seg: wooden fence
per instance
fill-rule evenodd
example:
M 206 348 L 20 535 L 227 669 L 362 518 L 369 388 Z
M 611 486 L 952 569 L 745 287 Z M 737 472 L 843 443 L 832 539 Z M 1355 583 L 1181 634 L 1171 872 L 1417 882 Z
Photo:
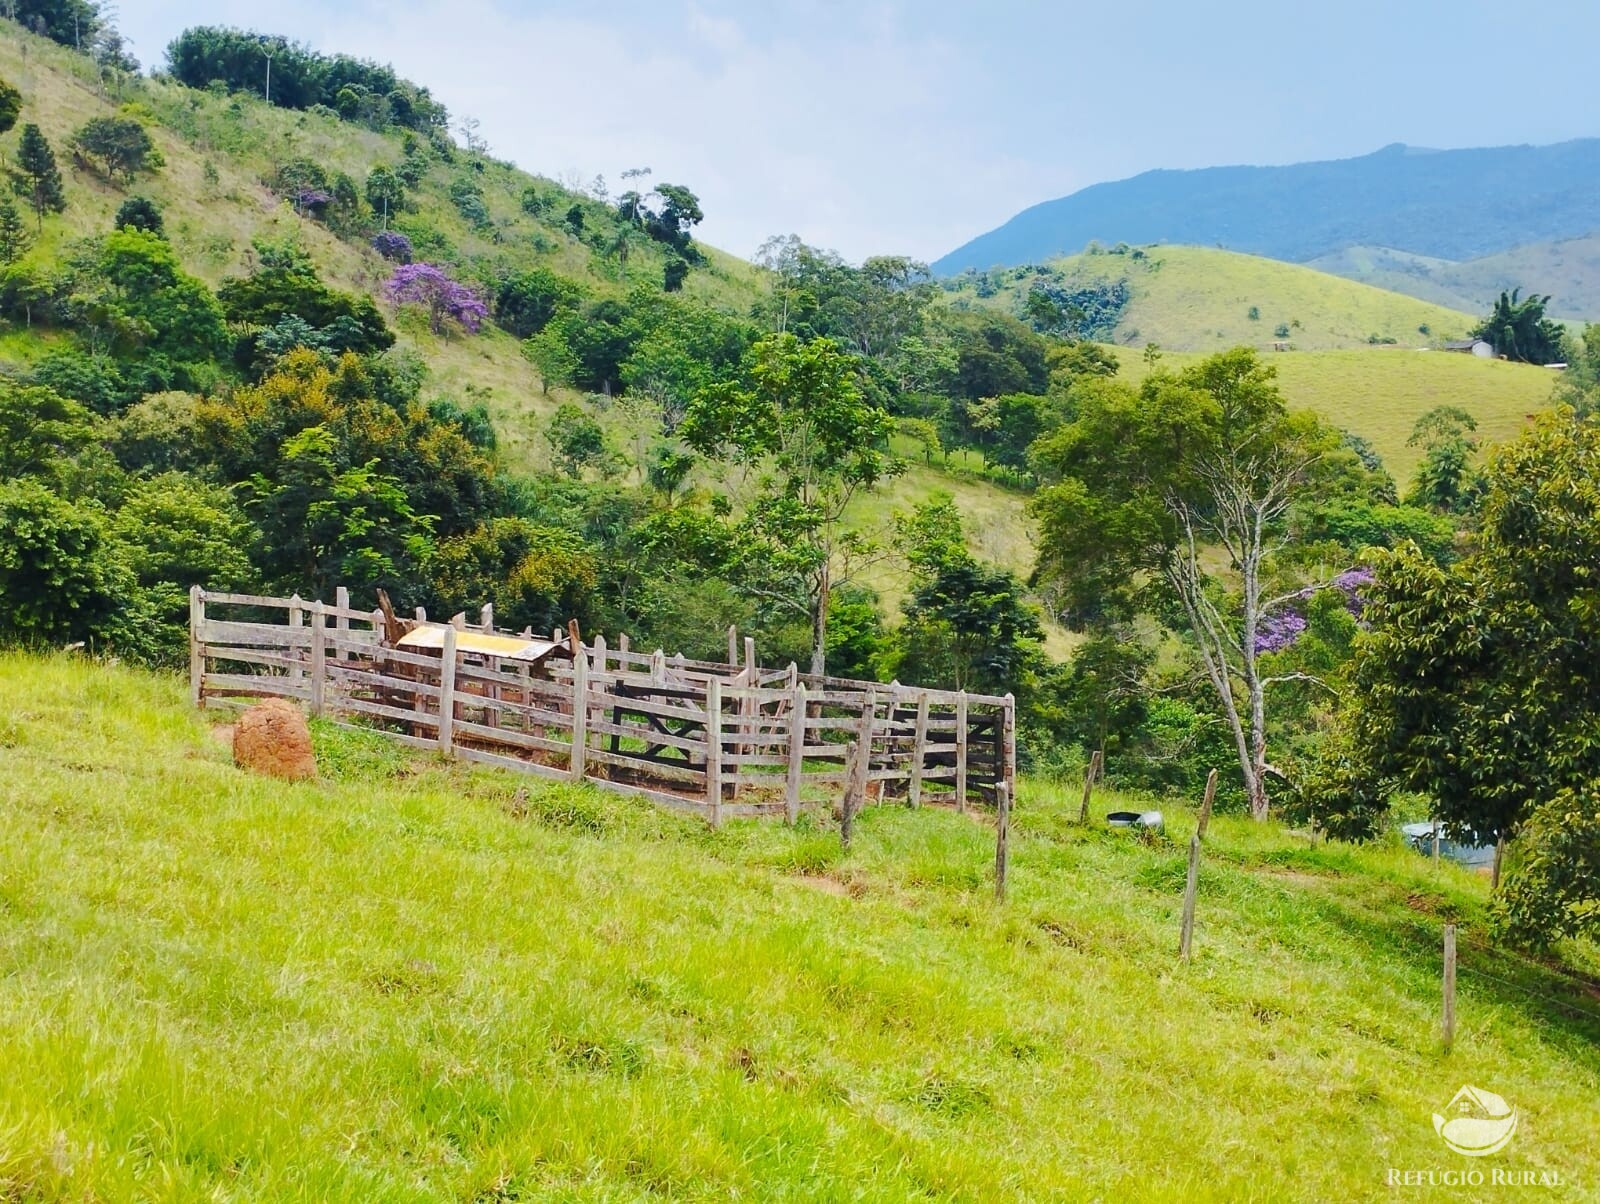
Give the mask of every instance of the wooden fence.
M 343 588 L 334 603 L 205 591 L 191 589 L 191 691 L 196 706 L 280 696 L 302 703 L 310 714 L 465 759 L 552 778 L 579 779 L 701 814 L 715 825 L 728 815 L 782 815 L 791 823 L 804 806 L 832 806 L 850 789 L 860 802 L 902 797 L 912 806 L 942 801 L 963 810 L 974 800 L 994 802 L 999 784 L 1015 789 L 1015 710 L 1013 698 L 907 687 L 760 668 L 750 639 L 741 645 L 730 628 L 730 664 L 632 651 L 625 635 L 613 649 L 602 636 L 578 647 L 582 655 L 550 657 L 537 664 L 457 648 L 465 617 L 431 624 L 419 610 L 417 625 L 443 629 L 443 652 L 389 646 L 382 612 L 353 610 Z M 496 634 L 491 610 L 486 606 L 478 630 Z

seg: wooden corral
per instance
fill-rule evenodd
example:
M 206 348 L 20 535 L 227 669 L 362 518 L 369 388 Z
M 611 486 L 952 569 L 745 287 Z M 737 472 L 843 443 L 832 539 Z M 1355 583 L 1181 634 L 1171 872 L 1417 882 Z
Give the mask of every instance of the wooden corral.
M 343 588 L 334 603 L 206 591 L 191 589 L 191 691 L 196 706 L 273 696 L 298 700 L 314 716 L 380 733 L 397 741 L 465 759 L 553 778 L 584 780 L 702 815 L 714 825 L 729 815 L 781 815 L 791 822 L 805 806 L 833 807 L 851 792 L 856 806 L 869 799 L 904 798 L 909 804 L 994 802 L 1001 783 L 1015 790 L 1015 700 L 813 675 L 758 667 L 753 642 L 729 632 L 729 664 L 632 651 L 628 639 L 582 641 L 575 626 L 547 640 L 495 630 L 489 607 L 475 626 L 459 616 L 446 624 L 352 609 Z

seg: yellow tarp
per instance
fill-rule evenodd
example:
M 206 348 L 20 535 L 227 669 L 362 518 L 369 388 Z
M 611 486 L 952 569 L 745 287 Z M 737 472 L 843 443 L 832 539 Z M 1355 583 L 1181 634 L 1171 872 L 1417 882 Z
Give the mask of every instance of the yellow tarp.
M 459 630 L 455 633 L 457 650 L 510 659 L 534 662 L 539 661 L 556 649 L 565 647 L 545 640 L 487 634 L 468 630 Z M 442 650 L 444 645 L 445 627 L 419 627 L 400 639 L 399 646 L 410 649 Z

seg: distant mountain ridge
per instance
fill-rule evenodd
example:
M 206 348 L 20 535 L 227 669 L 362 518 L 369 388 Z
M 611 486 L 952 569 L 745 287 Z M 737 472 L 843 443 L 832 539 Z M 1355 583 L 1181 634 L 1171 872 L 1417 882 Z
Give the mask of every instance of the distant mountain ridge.
M 1236 166 L 1186 170 L 1155 170 L 1121 181 L 1098 184 L 1062 198 L 1038 204 L 935 261 L 933 271 L 946 277 L 966 270 L 1040 262 L 1082 250 L 1091 240 L 1103 243 L 1215 245 L 1301 264 L 1355 247 L 1383 247 L 1433 259 L 1460 261 L 1482 258 L 1525 245 L 1579 237 L 1600 230 L 1600 137 L 1549 145 L 1430 151 L 1397 143 L 1363 157 L 1271 167 Z

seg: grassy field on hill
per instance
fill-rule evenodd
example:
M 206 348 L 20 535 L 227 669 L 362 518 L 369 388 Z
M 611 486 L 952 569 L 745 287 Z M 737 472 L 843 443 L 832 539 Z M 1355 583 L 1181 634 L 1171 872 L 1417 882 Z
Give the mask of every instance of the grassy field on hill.
M 1466 1082 L 1503 1094 L 1521 1114 L 1518 1136 L 1493 1167 L 1559 1174 L 1568 1198 L 1600 1187 L 1593 1104 L 1600 1086 L 1600 1006 L 1551 970 L 1478 948 L 1486 891 L 1482 879 L 1389 845 L 1352 851 L 1224 815 L 1213 825 L 1201 887 L 1196 960 L 1173 955 L 1189 813 L 1168 803 L 1168 837 L 1150 845 L 1069 823 L 1076 791 L 1026 783 L 1017 807 L 1010 902 L 997 906 L 988 887 L 993 838 L 984 824 L 943 811 L 870 808 L 846 857 L 828 823 L 734 823 L 719 833 L 601 793 L 406 758 L 372 738 L 319 730 L 322 782 L 289 786 L 242 774 L 176 680 L 64 658 L 0 657 L 0 1199 L 319 1200 L 1329 1200 L 1394 1199 L 1388 1169 L 1471 1170 L 1436 1138 L 1430 1118 Z M 1439 929 L 1446 916 L 1465 925 L 1459 1039 L 1450 1054 L 1437 1041 Z
M 1551 295 L 1550 314 L 1576 324 L 1600 316 L 1600 233 L 1582 237 L 1535 243 L 1476 259 L 1461 262 L 1432 258 L 1382 247 L 1352 247 L 1311 262 L 1309 266 L 1469 312 L 1487 312 L 1500 292 L 1519 287 L 1525 295 L 1536 293 Z
M 1438 404 L 1462 406 L 1477 419 L 1479 440 L 1486 444 L 1504 441 L 1520 432 L 1533 412 L 1548 404 L 1558 376 L 1548 369 L 1451 353 L 1388 348 L 1272 353 L 1264 361 L 1276 369 L 1283 394 L 1291 406 L 1309 408 L 1337 425 L 1369 440 L 1403 488 L 1420 460 L 1419 450 L 1405 445 L 1417 418 Z M 1141 356 L 1128 349 L 1119 350 L 1120 374 L 1137 382 L 1148 370 Z M 1199 354 L 1163 353 L 1161 364 L 1176 368 L 1199 359 Z
M 1127 281 L 1132 294 L 1109 342 L 1140 348 L 1150 341 L 1172 350 L 1212 352 L 1238 345 L 1269 347 L 1282 337 L 1298 349 L 1311 350 L 1364 346 L 1373 335 L 1413 346 L 1462 335 L 1476 320 L 1470 315 L 1297 265 L 1219 249 L 1183 246 L 1143 247 L 1143 259 L 1124 253 L 1080 254 L 1052 261 L 1049 267 L 1081 281 Z M 968 285 L 954 296 L 1014 311 L 1033 281 L 1021 268 L 1021 277 L 980 302 Z M 1281 323 L 1289 328 L 1286 337 L 1274 334 Z M 1259 317 L 1249 318 L 1253 306 Z

